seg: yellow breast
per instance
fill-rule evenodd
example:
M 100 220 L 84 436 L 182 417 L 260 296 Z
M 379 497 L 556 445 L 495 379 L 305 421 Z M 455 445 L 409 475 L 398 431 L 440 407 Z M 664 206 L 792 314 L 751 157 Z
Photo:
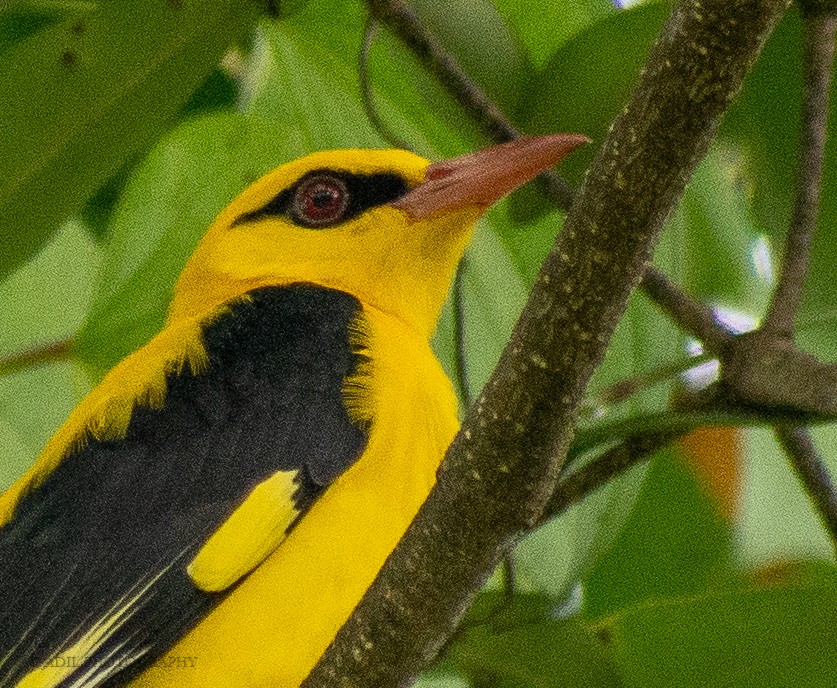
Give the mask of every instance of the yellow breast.
M 397 319 L 371 307 L 363 307 L 368 328 L 371 382 L 372 425 L 367 446 L 361 458 L 325 492 L 280 547 L 197 627 L 130 685 L 148 688 L 161 686 L 239 688 L 270 686 L 280 688 L 299 686 L 354 608 L 405 531 L 434 484 L 436 468 L 458 428 L 455 393 L 424 337 Z

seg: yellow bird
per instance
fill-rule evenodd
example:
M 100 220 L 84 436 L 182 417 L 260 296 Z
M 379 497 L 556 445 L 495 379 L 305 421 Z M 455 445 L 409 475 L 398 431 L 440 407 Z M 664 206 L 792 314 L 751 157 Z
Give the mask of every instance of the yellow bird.
M 54 435 L 33 467 L 0 498 L 0 687 L 57 688 L 127 685 L 230 688 L 299 686 L 347 619 L 432 489 L 438 464 L 458 428 L 455 395 L 428 343 L 475 220 L 490 204 L 587 141 L 579 135 L 551 135 L 520 140 L 435 164 L 401 150 L 341 150 L 315 153 L 279 167 L 240 194 L 214 221 L 178 279 L 164 330 L 114 367 Z

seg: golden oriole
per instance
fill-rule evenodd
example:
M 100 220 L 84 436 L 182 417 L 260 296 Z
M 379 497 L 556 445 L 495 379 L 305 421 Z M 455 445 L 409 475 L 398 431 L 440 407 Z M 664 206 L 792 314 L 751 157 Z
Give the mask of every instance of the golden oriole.
M 177 281 L 165 327 L 155 338 L 114 367 L 54 435 L 33 467 L 0 498 L 0 687 L 32 688 L 83 686 L 290 687 L 302 682 L 357 604 L 430 492 L 439 462 L 458 428 L 455 395 L 428 343 L 476 218 L 494 201 L 563 157 L 586 139 L 572 134 L 522 139 L 435 164 L 400 149 L 321 151 L 281 166 L 249 187 L 224 209 L 203 238 Z

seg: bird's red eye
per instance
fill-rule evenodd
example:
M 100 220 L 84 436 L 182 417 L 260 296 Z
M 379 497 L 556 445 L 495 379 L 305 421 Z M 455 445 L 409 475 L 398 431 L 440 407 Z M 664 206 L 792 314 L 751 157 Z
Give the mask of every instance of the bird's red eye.
M 345 183 L 338 177 L 330 175 L 316 175 L 302 182 L 294 195 L 292 211 L 295 220 L 301 224 L 311 227 L 320 227 L 332 224 L 343 218 L 348 206 L 348 193 Z

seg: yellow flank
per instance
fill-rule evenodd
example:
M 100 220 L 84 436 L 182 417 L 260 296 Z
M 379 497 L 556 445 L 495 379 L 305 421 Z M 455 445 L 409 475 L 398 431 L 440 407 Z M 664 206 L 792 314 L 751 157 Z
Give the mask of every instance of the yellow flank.
M 165 399 L 167 374 L 188 369 L 195 373 L 201 372 L 208 364 L 200 323 L 196 318 L 190 318 L 171 324 L 146 345 L 121 361 L 107 374 L 99 385 L 86 396 L 48 443 L 36 462 L 5 492 L 0 495 L 0 527 L 11 520 L 18 502 L 28 492 L 37 488 L 71 450 L 83 445 L 91 437 L 97 439 L 117 439 L 124 436 L 134 407 L 140 404 L 160 409 Z
M 130 684 L 133 688 L 181 687 L 246 688 L 257 687 L 290 688 L 301 683 L 350 614 L 426 498 L 435 480 L 436 469 L 458 427 L 455 393 L 424 337 L 399 319 L 365 305 L 370 362 L 370 402 L 375 418 L 366 450 L 360 460 L 341 476 L 310 509 L 282 544 L 227 597 L 213 612 L 159 661 Z
M 263 561 L 285 538 L 286 531 L 299 512 L 294 508 L 293 495 L 297 488 L 295 471 L 279 471 L 255 487 L 245 500 L 209 539 L 188 566 L 187 572 L 197 587 L 209 592 L 218 592 L 224 590 Z

